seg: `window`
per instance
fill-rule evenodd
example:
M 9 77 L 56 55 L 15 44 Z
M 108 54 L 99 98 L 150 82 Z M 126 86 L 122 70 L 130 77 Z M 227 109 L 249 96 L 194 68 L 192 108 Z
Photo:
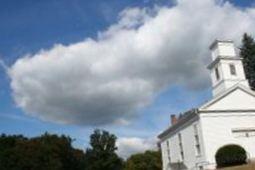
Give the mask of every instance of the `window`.
M 194 127 L 194 133 L 195 135 L 199 133 L 198 132 L 197 124 L 195 124 Z
M 195 123 L 194 128 L 194 132 L 195 146 L 196 156 L 202 155 L 201 154 L 201 149 L 200 142 L 199 138 L 197 125 Z
M 167 143 L 167 153 L 168 161 L 171 162 L 170 151 L 170 145 L 168 140 Z
M 255 128 L 246 128 L 244 129 L 233 129 L 232 132 L 233 136 L 237 138 L 242 137 L 247 137 L 245 138 L 251 137 L 255 137 Z
M 182 137 L 180 133 L 178 135 L 179 142 L 180 154 L 181 160 L 184 160 L 184 154 L 182 141 Z
M 215 71 L 216 79 L 219 80 L 220 78 L 220 76 L 218 68 L 216 66 Z
M 203 170 L 203 166 L 199 166 L 199 170 Z
M 230 71 L 231 75 L 236 75 L 236 69 L 234 64 L 230 64 L 229 67 L 230 67 Z

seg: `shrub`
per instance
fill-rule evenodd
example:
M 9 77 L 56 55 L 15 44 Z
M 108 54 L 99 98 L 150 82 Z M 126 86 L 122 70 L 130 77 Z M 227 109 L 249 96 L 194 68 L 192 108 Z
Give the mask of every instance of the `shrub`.
M 156 151 L 148 150 L 143 153 L 139 153 L 132 155 L 127 159 L 124 170 L 162 170 L 161 156 L 161 152 L 160 151 Z
M 232 166 L 246 164 L 246 161 L 247 157 L 246 152 L 241 146 L 232 144 L 234 145 L 227 145 L 220 148 L 217 152 L 215 156 L 216 161 L 217 165 L 217 168 L 227 167 Z

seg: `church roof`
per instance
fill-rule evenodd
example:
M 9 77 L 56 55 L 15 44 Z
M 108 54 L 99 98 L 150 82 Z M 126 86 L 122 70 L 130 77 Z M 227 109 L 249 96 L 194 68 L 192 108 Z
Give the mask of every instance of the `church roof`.
M 193 109 L 187 111 L 179 118 L 177 123 L 171 126 L 167 129 L 158 135 L 158 138 L 162 138 L 171 132 L 173 132 L 179 129 L 179 127 L 183 126 L 184 124 L 193 118 L 196 117 L 198 110 L 197 108 Z

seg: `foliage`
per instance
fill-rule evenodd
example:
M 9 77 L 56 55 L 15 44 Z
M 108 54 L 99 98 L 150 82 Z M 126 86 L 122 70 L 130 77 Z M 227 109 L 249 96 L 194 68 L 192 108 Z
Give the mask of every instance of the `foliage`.
M 84 159 L 85 155 L 82 151 L 72 148 L 71 144 L 72 140 L 68 137 L 64 136 L 51 135 L 47 133 L 39 137 L 28 139 L 22 136 L 12 136 L 0 135 L 0 169 L 9 170 L 46 170 L 80 170 L 84 169 Z
M 161 170 L 162 168 L 161 159 L 161 155 L 160 151 L 146 151 L 145 153 L 141 153 L 133 155 L 129 158 L 128 158 L 126 163 L 125 166 L 125 170 Z
M 95 130 L 93 134 L 90 137 L 90 142 L 91 148 L 88 148 L 86 152 L 86 162 L 85 160 L 86 166 L 86 170 L 121 170 L 123 166 L 123 162 L 121 158 L 119 158 L 117 154 L 114 152 L 118 149 L 117 148 L 115 144 L 117 139 L 115 135 L 111 134 L 107 131 Z
M 242 45 L 240 55 L 243 59 L 244 68 L 246 76 L 246 77 L 248 80 L 250 86 L 252 90 L 255 90 L 255 43 L 253 38 L 249 35 L 245 33 L 243 36 L 242 43 Z
M 124 166 L 124 162 L 116 153 L 117 148 L 116 143 L 117 137 L 109 132 L 101 130 L 95 130 L 93 134 L 90 137 L 90 148 L 87 149 L 85 154 L 83 151 L 72 148 L 72 139 L 64 135 L 60 136 L 46 133 L 42 136 L 31 138 L 27 138 L 20 135 L 0 135 L 0 169 L 7 170 L 82 170 L 123 170 L 125 166 L 125 170 L 161 170 L 161 155 L 159 151 L 147 151 L 144 153 L 136 154 L 130 157 Z
M 217 151 L 217 152 L 215 156 L 216 161 L 218 169 L 219 168 L 232 166 L 246 164 L 246 160 L 247 158 L 246 152 L 241 146 L 237 145 L 227 145 L 222 147 Z

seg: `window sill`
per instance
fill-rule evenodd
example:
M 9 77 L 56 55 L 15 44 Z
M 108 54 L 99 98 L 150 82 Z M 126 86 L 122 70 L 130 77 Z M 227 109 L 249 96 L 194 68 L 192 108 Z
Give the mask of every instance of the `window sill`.
M 202 156 L 203 155 L 199 154 L 195 156 L 198 158 Z

